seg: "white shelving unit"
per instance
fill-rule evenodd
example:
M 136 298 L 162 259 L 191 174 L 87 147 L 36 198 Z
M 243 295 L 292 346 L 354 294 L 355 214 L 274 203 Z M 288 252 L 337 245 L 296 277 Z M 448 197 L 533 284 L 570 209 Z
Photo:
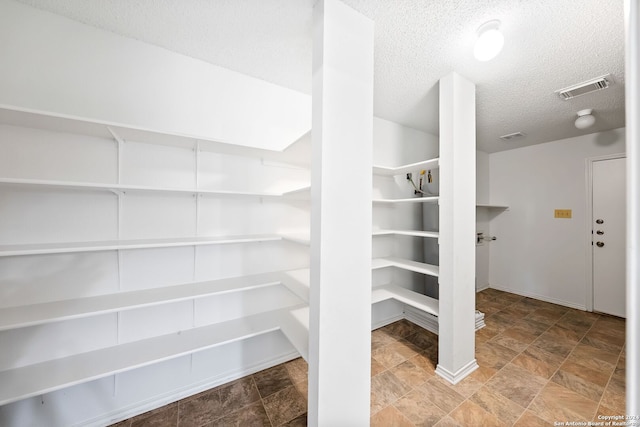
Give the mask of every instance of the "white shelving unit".
M 377 175 L 395 176 L 396 175 L 404 174 L 418 170 L 427 169 L 436 169 L 439 165 L 439 160 L 440 159 L 437 158 L 395 167 L 378 166 L 374 165 L 373 168 L 373 173 Z
M 424 327 L 434 332 L 438 332 L 439 305 L 438 300 L 395 284 L 387 284 L 375 288 L 372 292 L 372 303 L 377 303 L 393 299 L 409 307 L 405 315 L 410 320 L 419 322 Z M 372 259 L 372 271 L 392 267 L 435 277 L 439 277 L 439 266 L 404 259 L 396 257 L 382 257 Z M 427 169 L 439 169 L 439 158 L 427 160 L 394 167 L 378 166 L 373 166 L 373 174 L 383 176 L 396 176 Z M 440 233 L 436 231 L 385 229 L 377 229 L 372 232 L 372 236 L 405 236 L 421 238 L 440 239 Z M 373 203 L 394 205 L 428 203 L 439 203 L 439 196 L 395 199 L 383 198 L 374 199 Z M 476 317 L 476 330 L 484 326 L 484 314 L 477 312 Z M 507 206 L 477 204 L 478 208 L 499 209 L 507 209 Z
M 476 207 L 479 208 L 483 208 L 501 210 L 507 210 L 509 207 L 505 205 L 501 205 L 485 204 L 476 204 Z
M 439 268 L 436 266 L 424 263 L 392 257 L 387 257 L 383 258 L 376 258 L 372 260 L 372 268 L 373 270 L 390 267 L 394 267 L 427 275 L 437 277 L 439 274 Z
M 92 252 L 116 250 L 127 250 L 195 246 L 216 245 L 278 241 L 285 240 L 308 245 L 308 237 L 292 235 L 286 235 L 222 236 L 179 238 L 99 241 L 91 242 L 72 242 L 37 244 L 11 245 L 0 245 L 0 257 L 51 254 Z
M 14 155 L 28 167 L 11 169 L 14 175 L 0 176 L 0 189 L 7 204 L 0 211 L 0 220 L 28 225 L 0 228 L 0 260 L 3 268 L 25 273 L 34 283 L 17 283 L 29 290 L 47 287 L 45 295 L 30 301 L 34 294 L 0 280 L 8 297 L 0 307 L 0 339 L 7 347 L 0 348 L 0 406 L 16 401 L 210 349 L 280 331 L 303 357 L 308 356 L 308 254 L 308 161 L 286 152 L 278 153 L 182 135 L 169 135 L 157 132 L 0 106 L 0 143 L 11 147 L 0 155 Z M 114 340 L 87 347 L 77 344 L 93 338 L 77 324 L 97 318 L 113 334 Z M 28 354 L 30 348 L 52 347 L 34 340 L 49 340 L 46 327 L 66 335 L 73 350 L 49 348 L 46 355 Z M 82 166 L 82 152 L 85 138 L 96 161 L 113 165 L 97 179 L 66 179 L 94 175 L 93 169 Z M 60 143 L 77 162 L 67 163 L 80 169 L 70 172 L 41 153 Z M 163 226 L 162 220 L 174 214 L 187 218 L 191 227 Z M 1 353 L 11 347 L 24 348 L 26 358 L 15 362 Z M 266 182 L 278 176 L 295 176 L 296 185 Z M 233 177 L 224 175 L 246 159 L 250 163 Z M 73 232 L 73 239 L 54 227 L 61 222 Z M 253 170 L 258 168 L 278 170 L 266 177 Z M 295 205 L 295 221 L 282 213 Z M 81 217 L 89 211 L 104 214 L 104 218 Z M 142 184 L 154 181 L 154 173 L 162 178 L 159 186 Z M 82 238 L 84 232 L 113 238 Z M 163 161 L 175 167 L 165 172 Z M 91 203 L 104 203 L 106 208 L 92 207 Z M 110 226 L 104 231 L 96 229 L 107 222 Z M 90 273 L 78 273 L 74 268 L 84 269 Z M 76 212 L 66 204 L 77 204 Z M 49 223 L 47 213 L 56 216 Z M 10 198 L 19 200 L 14 208 Z M 71 211 L 73 220 L 64 219 Z M 260 186 L 253 192 L 252 182 Z M 152 329 L 142 334 L 138 329 Z
M 292 196 L 306 189 L 277 193 L 236 191 L 224 190 L 212 190 L 188 188 L 187 189 L 163 187 L 154 187 L 116 184 L 88 183 L 70 182 L 46 180 L 13 179 L 9 178 L 0 178 L 0 185 L 9 185 L 19 187 L 48 187 L 75 190 L 96 190 L 126 193 L 127 192 L 168 193 L 197 194 L 197 195 L 255 197 L 281 197 Z
M 279 330 L 285 316 L 289 314 L 291 310 L 283 309 L 245 317 L 207 326 L 187 330 L 177 334 L 169 334 L 106 348 L 0 372 L 0 405 L 6 404 L 30 397 L 145 366 L 222 345 Z
M 429 196 L 427 197 L 406 198 L 400 199 L 384 199 L 376 198 L 378 199 L 373 199 L 373 203 L 386 203 L 390 204 L 405 203 L 438 203 L 438 196 Z
M 379 230 L 374 230 L 372 234 L 374 236 L 388 236 L 399 235 L 416 237 L 435 238 L 439 238 L 439 232 L 433 231 L 409 230 L 387 230 L 381 229 Z
M 95 316 L 112 312 L 117 312 L 156 305 L 200 298 L 234 292 L 238 292 L 284 284 L 283 276 L 287 272 L 281 273 L 276 272 L 263 274 L 192 283 L 127 292 L 122 292 L 91 297 L 79 298 L 15 307 L 0 308 L 0 331 L 20 328 L 66 320 Z
M 391 299 L 395 300 L 424 314 L 430 319 L 428 329 L 437 331 L 438 301 L 430 297 L 393 283 L 375 287 L 372 293 L 372 302 L 376 303 Z M 398 269 L 422 274 L 427 276 L 438 277 L 440 267 L 395 256 L 386 256 L 372 259 L 372 270 L 375 271 L 392 267 Z M 435 158 L 394 167 L 374 165 L 373 170 L 374 175 L 392 177 L 429 169 L 435 169 L 439 167 L 439 158 Z M 374 198 L 373 203 L 378 205 L 405 206 L 414 206 L 420 204 L 434 204 L 439 202 L 439 196 L 425 196 L 423 197 L 401 198 Z M 372 231 L 372 237 L 383 236 L 403 236 L 432 239 L 439 239 L 440 235 L 438 231 L 430 231 L 382 228 Z

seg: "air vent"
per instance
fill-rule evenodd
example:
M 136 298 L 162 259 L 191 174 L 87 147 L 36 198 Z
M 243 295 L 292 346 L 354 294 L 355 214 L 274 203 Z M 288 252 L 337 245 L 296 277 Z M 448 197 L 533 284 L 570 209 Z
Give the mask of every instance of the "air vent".
M 562 89 L 555 91 L 563 100 L 567 100 L 589 93 L 608 88 L 612 82 L 610 74 L 608 74 Z
M 507 141 L 508 141 L 521 138 L 525 136 L 526 135 L 521 132 L 516 132 L 514 133 L 508 134 L 501 136 L 500 135 L 500 139 Z

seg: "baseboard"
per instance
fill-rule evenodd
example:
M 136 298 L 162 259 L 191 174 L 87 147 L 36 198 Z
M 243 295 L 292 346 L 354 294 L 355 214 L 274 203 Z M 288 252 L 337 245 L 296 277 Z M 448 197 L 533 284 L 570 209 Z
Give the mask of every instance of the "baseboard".
M 435 373 L 454 385 L 461 381 L 470 374 L 474 371 L 479 368 L 479 366 L 475 358 L 471 360 L 471 361 L 454 373 L 450 371 L 438 364 L 436 368 Z
M 401 314 L 396 315 L 376 321 L 377 322 L 372 322 L 372 330 L 374 330 L 383 327 L 400 320 L 404 319 L 405 317 L 403 313 L 399 313 Z
M 82 422 L 74 425 L 78 427 L 83 426 L 93 426 L 98 427 L 112 424 L 141 414 L 215 387 L 219 386 L 255 373 L 292 360 L 300 356 L 298 351 L 285 353 L 281 355 L 241 369 L 224 373 L 167 393 L 161 394 L 140 402 L 119 409 Z
M 482 287 L 476 288 L 476 293 L 483 291 L 490 288 L 490 285 L 488 284 L 484 285 Z
M 434 316 L 425 313 L 410 306 L 406 305 L 404 307 L 404 318 L 409 321 L 435 334 L 438 334 L 438 318 Z
M 498 285 L 490 285 L 490 288 L 511 293 L 518 295 L 535 299 L 559 305 L 580 310 L 587 311 L 586 306 L 542 295 L 533 293 Z

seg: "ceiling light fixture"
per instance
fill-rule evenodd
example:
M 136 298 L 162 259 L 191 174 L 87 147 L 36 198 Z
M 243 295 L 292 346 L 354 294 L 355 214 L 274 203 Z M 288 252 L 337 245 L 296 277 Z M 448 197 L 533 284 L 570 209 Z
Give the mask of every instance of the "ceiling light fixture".
M 578 117 L 575 121 L 575 127 L 579 129 L 585 129 L 591 126 L 595 123 L 595 118 L 592 114 L 593 110 L 591 109 L 585 109 L 577 112 Z
M 504 36 L 499 30 L 500 24 L 500 20 L 491 20 L 481 25 L 477 30 L 478 38 L 476 41 L 474 49 L 474 55 L 477 60 L 482 61 L 486 61 L 490 60 L 499 54 L 503 47 L 504 43 Z

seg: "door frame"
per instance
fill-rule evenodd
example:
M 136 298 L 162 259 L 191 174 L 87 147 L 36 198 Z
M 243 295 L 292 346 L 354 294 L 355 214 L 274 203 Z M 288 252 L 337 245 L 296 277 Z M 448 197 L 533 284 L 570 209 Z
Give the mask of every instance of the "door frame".
M 592 232 L 593 228 L 592 225 L 594 220 L 593 215 L 593 164 L 598 161 L 626 158 L 626 152 L 600 156 L 585 158 L 586 194 L 586 204 L 585 227 L 586 265 L 585 306 L 587 311 L 593 312 L 594 301 L 593 300 L 594 289 L 593 272 L 593 247 L 592 243 L 593 239 Z

